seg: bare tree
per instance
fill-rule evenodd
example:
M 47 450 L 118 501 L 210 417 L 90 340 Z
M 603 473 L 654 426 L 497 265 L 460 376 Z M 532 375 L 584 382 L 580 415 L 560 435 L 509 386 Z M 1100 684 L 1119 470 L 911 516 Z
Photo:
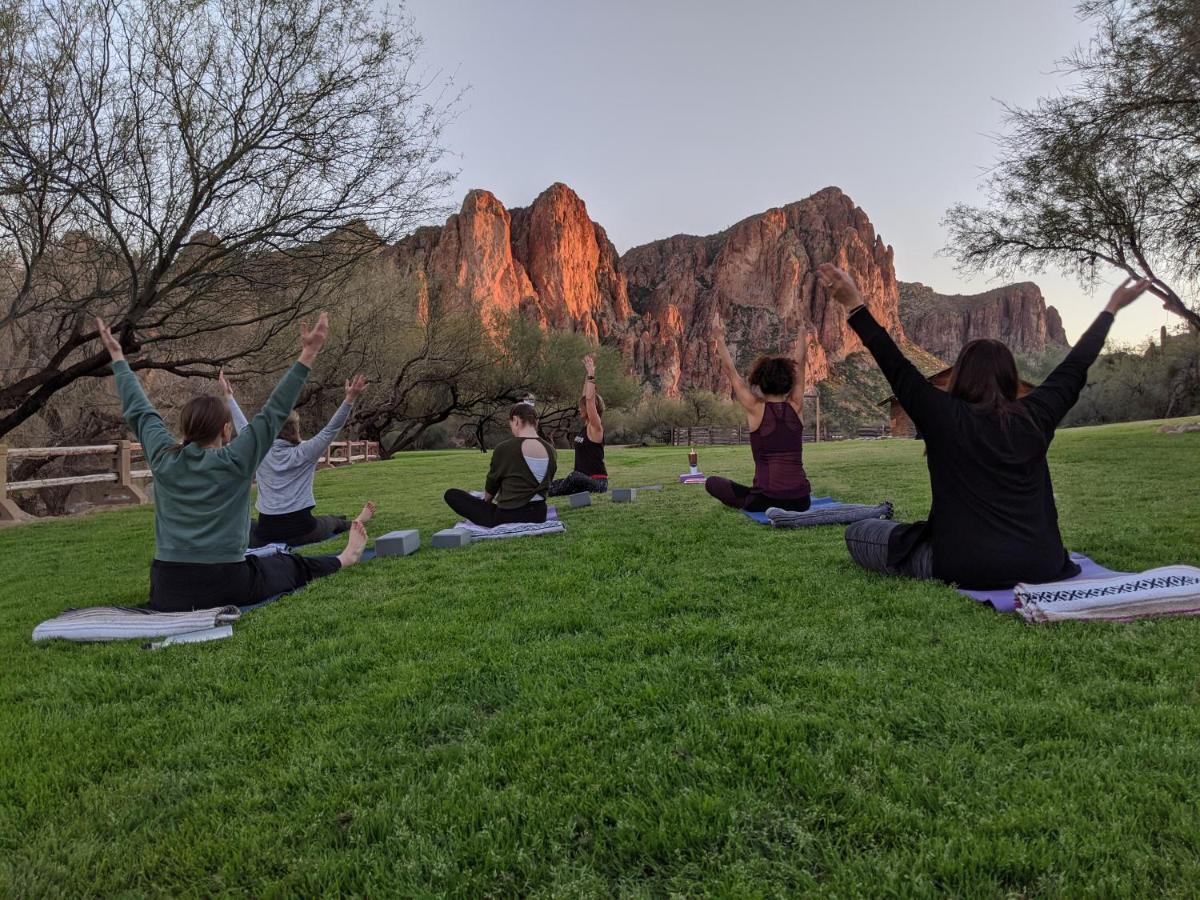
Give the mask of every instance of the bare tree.
M 440 135 L 454 102 L 418 75 L 419 37 L 406 17 L 380 17 L 365 0 L 17 0 L 0 6 L 0 324 L 0 437 L 38 413 L 57 392 L 81 377 L 106 374 L 107 360 L 89 323 L 99 314 L 112 323 L 136 368 L 206 375 L 223 363 L 240 359 L 242 370 L 272 368 L 272 339 L 314 308 L 349 265 L 438 212 L 451 176 L 440 168 Z
M 1062 68 L 1078 82 L 1070 92 L 1043 99 L 1033 109 L 1007 108 L 1007 131 L 999 140 L 999 157 L 984 186 L 984 205 L 957 204 L 948 211 L 949 250 L 966 270 L 994 269 L 1006 274 L 1018 269 L 1057 267 L 1077 276 L 1084 285 L 1094 284 L 1099 266 L 1111 266 L 1128 276 L 1151 279 L 1166 308 L 1200 328 L 1200 314 L 1180 297 L 1200 284 L 1200 7 L 1192 0 L 1086 0 L 1078 5 L 1080 14 L 1098 23 L 1093 43 L 1062 61 Z

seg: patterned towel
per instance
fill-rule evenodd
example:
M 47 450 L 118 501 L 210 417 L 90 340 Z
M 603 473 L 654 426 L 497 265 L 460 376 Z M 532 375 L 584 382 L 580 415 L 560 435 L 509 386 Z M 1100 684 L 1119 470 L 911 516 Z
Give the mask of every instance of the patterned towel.
M 1040 623 L 1067 620 L 1129 620 L 1143 617 L 1200 614 L 1200 569 L 1189 566 L 1178 565 L 1152 569 L 1145 572 L 1092 579 L 1077 579 L 1037 585 L 1018 584 L 1014 590 L 1016 610 L 1029 623 Z
M 893 507 L 889 501 L 874 505 L 840 503 L 827 497 L 814 499 L 809 509 L 803 512 L 790 511 L 773 507 L 768 509 L 764 515 L 767 523 L 777 528 L 792 528 L 836 524 L 847 524 L 864 519 L 892 519 Z
M 487 528 L 468 522 L 460 522 L 453 528 L 469 531 L 472 541 L 490 539 L 499 539 L 538 535 L 562 533 L 566 530 L 565 525 L 558 518 L 541 523 L 516 523 L 500 525 L 491 528 Z
M 1016 611 L 1016 602 L 1014 588 L 1008 588 L 987 590 L 958 588 L 958 593 L 990 606 L 998 613 L 1011 613 Z M 1081 568 L 1079 574 L 1070 579 L 1063 579 L 1057 584 L 1073 583 L 1077 581 L 1097 579 L 1129 574 L 1112 570 L 1097 563 L 1085 555 L 1075 552 L 1070 552 L 1070 559 Z
M 240 616 L 239 608 L 232 606 L 189 612 L 163 613 L 141 608 L 126 608 L 109 606 L 69 610 L 35 627 L 32 638 L 35 642 L 58 639 L 80 642 L 91 642 L 165 637 L 210 629 L 236 621 Z

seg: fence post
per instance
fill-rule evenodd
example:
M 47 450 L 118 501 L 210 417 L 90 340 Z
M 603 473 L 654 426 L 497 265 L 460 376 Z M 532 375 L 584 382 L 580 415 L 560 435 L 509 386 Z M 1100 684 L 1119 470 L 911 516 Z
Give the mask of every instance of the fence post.
M 148 496 L 134 481 L 132 477 L 132 443 L 128 440 L 119 440 L 117 446 L 115 466 L 118 477 L 118 484 L 120 488 L 127 492 L 134 502 L 140 505 L 148 502 Z
M 17 506 L 7 495 L 7 483 L 8 445 L 0 442 L 0 522 L 21 522 L 31 520 L 33 517 Z

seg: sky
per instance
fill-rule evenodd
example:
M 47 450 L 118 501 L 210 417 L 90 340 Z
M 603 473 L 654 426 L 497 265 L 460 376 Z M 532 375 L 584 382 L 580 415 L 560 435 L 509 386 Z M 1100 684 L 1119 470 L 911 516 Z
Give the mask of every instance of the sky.
M 939 221 L 952 203 L 976 201 L 1003 119 L 1002 101 L 1023 106 L 1066 87 L 1055 62 L 1089 39 L 1092 28 L 1076 19 L 1073 0 L 640 0 L 407 0 L 407 10 L 425 41 L 423 64 L 434 79 L 467 90 L 445 135 L 449 166 L 460 171 L 452 200 L 457 204 L 469 188 L 487 188 L 508 207 L 525 206 L 554 181 L 565 182 L 580 195 L 619 251 L 678 233 L 711 234 L 765 209 L 800 200 L 829 185 L 839 186 L 864 209 L 885 241 L 894 246 L 898 278 L 923 282 L 944 293 L 975 293 L 1006 282 L 1002 278 L 959 275 L 953 260 L 939 253 L 947 238 Z M 1034 280 L 1062 314 L 1068 337 L 1074 341 L 1101 309 L 1116 278 L 1090 293 L 1055 272 L 1029 271 L 1012 280 Z M 1135 343 L 1178 321 L 1148 297 L 1121 314 L 1112 333 L 1117 341 Z

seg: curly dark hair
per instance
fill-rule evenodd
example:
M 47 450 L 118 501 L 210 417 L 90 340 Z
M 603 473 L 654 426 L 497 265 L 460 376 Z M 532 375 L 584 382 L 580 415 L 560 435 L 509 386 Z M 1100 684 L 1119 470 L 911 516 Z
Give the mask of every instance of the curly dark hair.
M 789 357 L 775 356 L 777 357 L 761 357 L 755 362 L 749 377 L 749 384 L 758 388 L 765 395 L 789 395 L 796 382 L 796 363 Z

